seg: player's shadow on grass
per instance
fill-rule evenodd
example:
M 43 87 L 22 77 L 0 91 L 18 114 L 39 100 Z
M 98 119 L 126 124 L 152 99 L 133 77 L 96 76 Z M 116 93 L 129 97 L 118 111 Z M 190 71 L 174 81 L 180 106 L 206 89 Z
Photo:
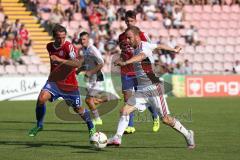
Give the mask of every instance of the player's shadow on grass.
M 10 145 L 25 146 L 25 148 L 33 148 L 46 147 L 44 146 L 49 147 L 68 147 L 76 149 L 84 149 L 88 151 L 82 151 L 84 152 L 80 151 L 76 152 L 77 153 L 93 153 L 98 152 L 95 149 L 90 146 L 86 145 L 82 146 L 84 145 L 77 145 L 65 144 L 63 143 L 68 143 L 68 141 L 64 142 L 60 143 L 60 144 L 58 143 L 62 141 L 53 142 L 55 141 L 47 142 L 37 142 L 21 141 L 0 141 L 0 145 Z
M 170 149 L 178 149 L 187 148 L 183 146 L 123 146 L 122 148 L 122 146 L 119 148 L 127 149 L 131 149 L 135 148 L 142 149 L 156 149 L 154 148 L 162 149 L 160 148 L 165 149 L 163 148 L 167 149 L 169 148 Z
M 36 122 L 30 121 L 0 121 L 0 123 L 14 123 L 14 124 L 18 123 L 19 125 L 19 123 L 26 124 L 36 124 Z M 84 122 L 63 122 L 65 123 L 61 122 L 44 122 L 44 124 L 62 124 L 60 125 L 65 124 L 75 124 L 79 123 L 80 124 L 84 124 Z

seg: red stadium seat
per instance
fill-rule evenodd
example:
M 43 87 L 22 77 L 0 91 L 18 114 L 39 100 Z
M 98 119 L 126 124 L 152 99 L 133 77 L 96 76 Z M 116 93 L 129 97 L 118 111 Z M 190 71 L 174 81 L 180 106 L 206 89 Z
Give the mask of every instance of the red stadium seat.
M 207 53 L 211 53 L 214 54 L 216 52 L 214 47 L 210 45 L 209 45 L 207 46 L 206 47 L 206 51 Z
M 218 45 L 215 47 L 216 53 L 223 54 L 225 54 L 226 50 L 225 52 L 225 47 L 222 45 Z
M 231 7 L 231 11 L 237 13 L 239 13 L 240 11 L 239 5 L 235 4 L 237 5 L 232 5 Z
M 6 65 L 5 68 L 6 73 L 9 74 L 16 74 L 17 72 L 16 71 L 16 67 L 13 65 Z
M 206 12 L 210 13 L 211 11 L 212 13 L 212 9 L 211 5 L 204 5 L 203 7 L 203 11 Z
M 222 28 L 227 29 L 228 27 L 228 22 L 226 21 L 220 21 L 219 24 L 219 28 Z
M 200 13 L 193 13 L 192 15 L 192 19 L 196 21 L 200 21 L 202 18 Z
M 229 18 L 229 13 L 222 13 L 220 14 L 221 16 L 220 15 L 221 20 L 223 20 L 228 21 L 230 17 Z
M 188 13 L 192 13 L 193 11 L 193 6 L 191 5 L 188 5 L 184 6 L 184 11 Z
M 236 30 L 234 29 L 228 29 L 227 32 L 228 37 L 229 36 L 235 37 L 239 36 L 236 34 Z
M 50 0 L 47 2 L 53 5 L 55 5 L 57 1 L 58 0 Z
M 220 18 L 221 14 L 217 13 L 212 13 L 211 15 L 211 19 L 217 21 L 221 19 L 221 16 Z
M 193 5 L 193 10 L 194 12 L 198 12 L 201 13 L 203 9 L 204 8 L 200 5 L 195 5 L 194 7 Z
M 199 29 L 199 31 L 198 31 L 200 36 L 206 37 L 207 35 L 208 37 L 208 30 L 204 29 Z
M 32 64 L 31 60 L 29 56 L 24 56 L 20 57 L 22 58 L 24 64 Z
M 204 54 L 194 54 L 193 57 L 194 62 L 204 62 L 203 55 Z
M 224 62 L 224 69 L 227 70 L 232 71 L 233 67 L 232 63 L 228 62 Z
M 211 14 L 209 13 L 202 13 L 201 16 L 202 14 L 202 19 L 208 21 L 211 19 Z
M 3 65 L 0 65 L 0 75 L 2 75 L 6 74 L 5 69 Z
M 231 11 L 231 9 L 229 5 L 223 5 L 222 7 L 222 11 L 226 13 L 232 12 Z
M 161 21 L 151 21 L 150 24 L 151 28 L 158 29 L 163 29 L 164 27 Z
M 80 21 L 82 20 L 82 14 L 80 13 L 74 13 L 73 18 L 73 20 Z
M 60 2 L 63 6 L 66 5 L 70 4 L 68 0 L 60 0 Z
M 209 27 L 214 29 L 218 29 L 219 28 L 219 24 L 218 21 L 210 21 Z
M 196 53 L 201 54 L 205 54 L 206 52 L 205 47 L 203 46 L 196 46 Z
M 32 74 L 38 74 L 39 73 L 38 66 L 36 65 L 28 65 L 27 67 L 27 71 Z
M 226 30 L 224 29 L 218 29 L 218 35 L 223 37 L 227 37 L 228 35 Z
M 224 53 L 224 62 L 233 62 L 234 61 L 233 57 L 234 59 L 233 54 L 226 53 L 225 55 Z
M 50 70 L 49 69 L 47 66 L 48 65 L 43 64 L 41 65 L 39 65 L 38 68 L 39 72 L 43 74 L 48 74 Z
M 190 61 L 194 61 L 193 56 L 192 54 L 183 54 L 183 58 L 186 59 L 188 59 Z
M 212 45 L 216 45 L 217 43 L 216 39 L 213 37 L 208 37 L 207 40 L 207 44 Z
M 238 21 L 240 17 L 239 14 L 240 13 L 231 13 L 230 15 L 230 19 L 233 20 L 234 20 Z
M 234 59 L 235 61 L 238 60 L 240 61 L 240 51 L 239 51 L 235 54 L 234 55 Z
M 213 68 L 215 71 L 224 72 L 224 68 L 223 63 L 219 62 L 215 62 L 214 64 L 213 62 Z
M 178 30 L 174 29 L 170 29 L 169 31 L 169 35 L 176 37 L 180 36 L 179 35 L 179 34 Z
M 218 13 L 222 12 L 221 6 L 219 5 L 213 5 L 213 9 L 212 7 L 213 11 L 213 12 Z
M 240 37 L 236 37 L 236 44 L 240 45 Z
M 197 72 L 203 71 L 202 70 L 202 64 L 200 63 L 193 63 L 192 68 L 194 73 Z
M 194 47 L 192 46 L 186 46 L 185 49 L 185 53 L 188 54 L 194 54 L 195 52 Z
M 215 71 L 213 69 L 213 67 L 212 63 L 206 62 L 207 63 L 203 63 L 203 70 L 209 72 Z
M 168 37 L 169 35 L 167 30 L 165 29 L 160 29 L 159 31 L 159 35 L 163 37 Z
M 28 73 L 27 68 L 27 66 L 25 65 L 17 65 L 16 68 L 17 73 L 19 74 L 23 74 L 23 75 Z
M 204 61 L 207 62 L 214 62 L 214 59 L 213 54 L 203 54 L 204 58 Z
M 226 42 L 227 44 L 231 45 L 235 45 L 236 43 L 236 39 L 232 37 L 227 37 Z
M 239 28 L 238 22 L 236 21 L 230 21 L 229 23 L 229 27 L 231 28 L 235 28 L 233 29 L 238 28 Z
M 200 28 L 206 29 L 209 28 L 209 24 L 208 21 L 201 21 L 199 27 Z
M 232 45 L 228 45 L 226 46 L 225 47 L 225 51 L 228 53 L 233 53 L 231 54 L 235 53 L 235 49 Z
M 79 27 L 80 23 L 77 21 L 70 21 L 70 28 L 78 29 L 77 28 Z
M 193 18 L 192 14 L 186 13 L 185 18 L 186 21 L 190 21 L 194 19 Z
M 240 46 L 238 45 L 236 45 L 235 48 L 236 54 L 240 55 Z
M 215 29 L 212 29 L 208 30 L 209 35 L 208 33 L 208 35 L 214 37 L 218 37 L 219 36 L 218 32 L 219 31 Z
M 32 64 L 41 64 L 41 61 L 39 57 L 37 56 L 31 56 L 31 59 L 30 57 Z
M 217 62 L 224 62 L 224 61 L 223 57 L 224 58 L 223 54 L 215 53 L 214 56 L 214 60 Z

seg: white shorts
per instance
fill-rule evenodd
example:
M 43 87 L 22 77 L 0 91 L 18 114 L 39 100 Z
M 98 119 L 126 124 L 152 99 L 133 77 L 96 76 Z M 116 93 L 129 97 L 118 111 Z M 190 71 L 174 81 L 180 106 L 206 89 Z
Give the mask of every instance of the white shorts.
M 89 82 L 86 83 L 87 90 L 86 88 L 87 92 L 87 95 L 85 96 L 90 97 L 97 97 L 99 93 L 100 94 L 102 92 L 101 89 L 101 85 L 102 81 L 93 81 L 95 82 L 91 81 Z
M 133 106 L 140 112 L 142 112 L 149 106 L 153 107 L 159 113 L 160 117 L 163 117 L 169 114 L 170 114 L 166 100 L 164 97 L 164 93 L 163 84 L 159 83 L 158 84 L 154 84 L 137 90 L 133 96 L 128 99 L 127 104 Z

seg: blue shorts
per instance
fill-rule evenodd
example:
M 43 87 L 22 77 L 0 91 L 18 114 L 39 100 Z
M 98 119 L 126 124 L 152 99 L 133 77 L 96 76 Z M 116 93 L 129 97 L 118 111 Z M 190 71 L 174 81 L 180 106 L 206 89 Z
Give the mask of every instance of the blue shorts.
M 125 91 L 129 91 L 127 90 L 132 91 L 133 89 L 136 90 L 137 85 L 137 81 L 136 76 L 121 75 L 123 76 L 121 76 L 122 86 L 122 90 Z
M 48 101 L 52 102 L 54 101 L 60 97 L 61 97 L 65 100 L 67 104 L 73 106 L 71 107 L 77 108 L 81 107 L 82 104 L 79 90 L 74 91 L 70 92 L 65 92 L 59 89 L 55 82 L 48 82 L 48 80 L 42 89 L 43 90 L 50 92 L 51 94 L 52 95 L 50 100 Z

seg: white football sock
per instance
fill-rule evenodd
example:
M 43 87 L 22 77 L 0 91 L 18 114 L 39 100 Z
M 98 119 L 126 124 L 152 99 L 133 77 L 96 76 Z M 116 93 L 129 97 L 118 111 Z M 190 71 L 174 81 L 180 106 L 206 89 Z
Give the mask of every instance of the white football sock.
M 120 118 L 118 125 L 117 131 L 116 135 L 119 137 L 120 136 L 121 138 L 123 134 L 128 125 L 129 121 L 129 115 L 122 115 Z
M 190 136 L 189 135 L 189 133 L 187 129 L 176 119 L 175 118 L 175 123 L 173 127 L 175 129 L 179 132 L 181 133 L 186 137 Z

